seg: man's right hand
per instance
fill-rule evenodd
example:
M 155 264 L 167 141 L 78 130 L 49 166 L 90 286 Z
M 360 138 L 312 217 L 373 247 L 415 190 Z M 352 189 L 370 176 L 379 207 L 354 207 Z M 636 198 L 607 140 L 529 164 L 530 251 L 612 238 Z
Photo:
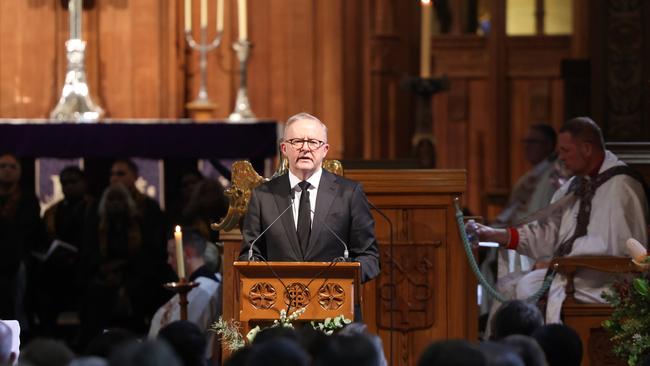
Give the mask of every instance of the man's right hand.
M 476 231 L 478 235 L 480 241 L 485 241 L 496 242 L 500 244 L 500 246 L 504 247 L 508 244 L 509 238 L 509 234 L 507 229 L 500 229 L 476 223 Z

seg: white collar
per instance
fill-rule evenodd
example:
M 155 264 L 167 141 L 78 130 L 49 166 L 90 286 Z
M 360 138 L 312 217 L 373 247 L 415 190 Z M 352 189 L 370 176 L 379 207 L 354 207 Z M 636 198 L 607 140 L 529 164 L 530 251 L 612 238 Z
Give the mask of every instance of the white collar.
M 322 167 L 315 172 L 315 173 L 310 176 L 307 180 L 314 189 L 318 189 L 322 174 Z M 290 170 L 288 174 L 289 174 L 290 186 L 293 189 L 297 188 L 296 187 L 302 180 L 295 176 Z

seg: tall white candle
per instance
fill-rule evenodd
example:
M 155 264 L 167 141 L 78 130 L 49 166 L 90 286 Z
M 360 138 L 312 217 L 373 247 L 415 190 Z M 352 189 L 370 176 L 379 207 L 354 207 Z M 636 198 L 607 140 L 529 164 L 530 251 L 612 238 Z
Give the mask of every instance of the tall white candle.
M 186 32 L 190 32 L 192 27 L 192 10 L 191 12 L 192 5 L 192 1 L 190 0 L 185 0 L 184 3 L 185 7 L 184 8 L 184 28 Z
M 201 28 L 203 28 L 207 27 L 208 21 L 208 7 L 207 0 L 201 0 L 200 15 L 200 24 Z
M 224 19 L 224 0 L 217 0 L 217 32 L 219 32 L 223 31 Z
M 431 32 L 432 10 L 432 0 L 421 0 L 421 42 L 420 73 L 420 77 L 425 78 L 429 78 L 431 75 Z
M 174 234 L 175 242 L 176 255 L 177 267 L 177 271 L 179 279 L 185 278 L 185 273 L 184 260 L 183 251 L 182 234 L 180 226 L 176 225 Z
M 239 40 L 245 40 L 248 38 L 247 33 L 247 0 L 238 0 L 238 36 Z

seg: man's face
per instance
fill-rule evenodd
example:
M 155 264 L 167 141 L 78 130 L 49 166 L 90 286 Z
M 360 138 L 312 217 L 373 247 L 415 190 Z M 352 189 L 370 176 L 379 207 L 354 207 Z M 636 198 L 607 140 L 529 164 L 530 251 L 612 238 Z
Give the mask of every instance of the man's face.
M 123 162 L 117 162 L 113 164 L 111 169 L 110 182 L 112 184 L 120 183 L 121 184 L 129 189 L 134 189 L 137 178 L 136 174 L 130 170 L 127 164 Z
M 19 162 L 11 155 L 4 155 L 0 157 L 0 183 L 7 184 L 15 184 L 20 180 L 21 170 Z
M 552 153 L 552 148 L 551 144 L 546 137 L 542 133 L 535 129 L 531 129 L 528 134 L 524 141 L 525 155 L 528 162 L 534 165 L 538 164 L 542 161 Z
M 287 129 L 285 133 L 285 138 L 281 145 L 282 152 L 287 157 L 290 171 L 299 178 L 306 179 L 310 177 L 317 169 L 321 167 L 323 159 L 325 158 L 329 149 L 329 144 L 326 143 L 327 138 L 324 127 L 317 121 L 306 119 L 302 119 L 291 124 Z
M 70 201 L 76 201 L 80 199 L 85 195 L 86 191 L 86 185 L 84 180 L 78 173 L 72 172 L 61 174 L 60 181 L 63 193 L 66 199 Z
M 558 139 L 558 151 L 559 157 L 568 171 L 569 171 L 574 175 L 584 176 L 589 174 L 589 160 L 592 155 L 590 145 L 573 138 L 570 133 L 564 132 L 559 134 Z

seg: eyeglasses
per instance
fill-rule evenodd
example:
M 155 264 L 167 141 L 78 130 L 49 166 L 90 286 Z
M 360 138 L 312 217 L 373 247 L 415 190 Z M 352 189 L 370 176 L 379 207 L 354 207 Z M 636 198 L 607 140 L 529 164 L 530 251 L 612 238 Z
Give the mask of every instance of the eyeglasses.
M 309 150 L 314 150 L 318 149 L 326 143 L 324 142 L 319 140 L 313 139 L 288 139 L 290 140 L 285 140 L 285 142 L 290 144 L 293 148 L 297 150 L 303 147 L 306 143 Z
M 0 169 L 17 169 L 18 167 L 18 165 L 17 164 L 9 163 L 0 163 Z

